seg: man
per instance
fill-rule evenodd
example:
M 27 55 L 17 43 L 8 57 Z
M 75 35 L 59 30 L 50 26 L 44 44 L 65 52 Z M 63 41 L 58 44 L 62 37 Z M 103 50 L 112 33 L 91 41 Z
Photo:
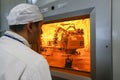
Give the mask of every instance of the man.
M 41 26 L 42 26 L 43 18 L 40 12 L 38 7 L 34 5 L 23 3 L 22 3 L 13 8 L 10 12 L 7 18 L 9 26 L 10 26 L 10 30 L 5 32 L 5 33 L 0 39 L 0 80 L 51 80 L 51 77 L 48 64 L 44 57 L 39 54 L 31 49 L 29 44 L 31 44 L 36 43 L 38 39 L 42 33 Z

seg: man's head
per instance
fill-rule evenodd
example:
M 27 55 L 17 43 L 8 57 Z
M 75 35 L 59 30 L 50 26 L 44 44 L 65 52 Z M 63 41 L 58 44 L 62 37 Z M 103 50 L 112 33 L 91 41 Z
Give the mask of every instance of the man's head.
M 20 4 L 14 7 L 10 12 L 7 18 L 8 22 L 9 27 L 10 25 L 10 31 L 11 29 L 14 33 L 15 32 L 20 35 L 27 39 L 29 43 L 33 43 L 37 42 L 38 39 L 42 33 L 41 27 L 43 22 L 43 17 L 41 13 L 40 12 L 39 8 L 36 6 L 31 4 L 23 3 L 21 4 Z

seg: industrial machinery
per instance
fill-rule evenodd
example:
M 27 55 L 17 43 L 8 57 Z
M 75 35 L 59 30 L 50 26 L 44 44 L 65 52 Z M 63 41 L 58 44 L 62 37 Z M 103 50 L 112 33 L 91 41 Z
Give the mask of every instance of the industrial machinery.
M 62 50 L 66 50 L 64 51 L 69 54 L 70 53 L 71 54 L 75 54 L 76 53 L 76 49 L 80 48 L 84 48 L 84 35 L 83 37 L 84 33 L 83 29 L 79 29 L 81 28 L 77 29 L 75 28 L 75 24 L 71 23 L 66 23 L 68 24 L 59 24 L 62 26 L 68 25 L 68 27 L 69 28 L 65 29 L 61 27 L 58 27 L 55 31 L 53 42 L 54 45 L 57 46 L 59 45 Z M 71 29 L 72 28 L 74 29 Z
M 83 71 L 90 72 L 90 23 L 90 19 L 88 18 L 84 19 L 80 19 L 72 20 L 71 19 L 63 21 L 64 20 L 58 21 L 49 22 L 43 25 L 42 28 L 43 32 L 41 42 L 42 40 L 42 46 L 41 44 L 43 51 L 40 53 L 46 58 L 48 62 L 51 67 L 59 68 L 63 68 L 71 70 Z

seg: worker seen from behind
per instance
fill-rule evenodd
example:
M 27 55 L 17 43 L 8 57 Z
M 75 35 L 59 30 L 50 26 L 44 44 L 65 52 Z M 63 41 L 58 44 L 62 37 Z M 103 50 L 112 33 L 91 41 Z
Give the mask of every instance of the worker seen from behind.
M 10 12 L 8 16 L 7 17 L 9 27 L 10 25 L 10 30 L 6 31 L 2 37 L 0 39 L 0 80 L 52 80 L 51 77 L 50 71 L 49 70 L 49 66 L 47 62 L 43 56 L 34 51 L 30 48 L 30 44 L 37 43 L 38 38 L 39 38 L 42 33 L 41 27 L 43 23 L 43 17 L 38 7 L 34 5 L 25 3 L 21 3 L 13 8 Z

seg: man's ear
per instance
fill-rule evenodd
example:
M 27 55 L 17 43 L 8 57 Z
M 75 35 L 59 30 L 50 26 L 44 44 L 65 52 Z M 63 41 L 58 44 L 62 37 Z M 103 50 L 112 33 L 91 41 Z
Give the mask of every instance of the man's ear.
M 32 24 L 32 22 L 29 22 L 26 26 L 27 31 L 31 33 L 32 31 L 32 27 L 33 29 Z

